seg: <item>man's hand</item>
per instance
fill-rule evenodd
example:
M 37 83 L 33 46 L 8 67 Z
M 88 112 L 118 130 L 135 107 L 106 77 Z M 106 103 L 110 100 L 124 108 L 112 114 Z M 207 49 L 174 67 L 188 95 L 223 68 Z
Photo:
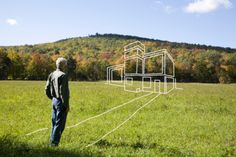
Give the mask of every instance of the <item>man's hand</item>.
M 66 112 L 68 113 L 70 110 L 70 106 L 67 106 Z

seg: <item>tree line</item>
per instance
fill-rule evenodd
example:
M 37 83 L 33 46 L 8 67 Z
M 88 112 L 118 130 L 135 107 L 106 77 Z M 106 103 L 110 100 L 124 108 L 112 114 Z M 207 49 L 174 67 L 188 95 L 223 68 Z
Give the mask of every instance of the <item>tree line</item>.
M 86 80 L 93 81 L 106 79 L 106 67 L 110 65 L 119 64 L 123 64 L 123 47 L 131 42 L 136 41 L 138 37 L 109 34 L 103 35 L 97 34 L 92 36 L 67 39 L 51 43 L 32 45 L 0 47 L 0 79 L 3 80 L 9 79 L 18 80 L 43 80 L 47 79 L 48 74 L 55 69 L 55 62 L 57 58 L 61 56 L 67 58 L 68 62 L 68 72 L 70 80 Z M 144 38 L 138 38 L 138 39 L 145 44 L 147 53 L 153 51 L 163 48 L 167 49 L 175 60 L 176 70 L 176 77 L 178 81 L 185 82 L 200 82 L 227 83 L 236 82 L 236 50 L 228 48 L 210 47 L 207 46 L 176 43 Z M 136 66 L 130 66 L 130 68 L 134 68 Z

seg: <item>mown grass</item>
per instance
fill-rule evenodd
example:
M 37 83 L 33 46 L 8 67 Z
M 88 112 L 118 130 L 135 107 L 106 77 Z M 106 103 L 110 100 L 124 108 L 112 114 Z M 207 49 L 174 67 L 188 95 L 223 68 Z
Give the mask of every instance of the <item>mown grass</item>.
M 167 95 L 161 95 L 135 115 L 134 117 L 123 126 L 96 144 L 90 147 L 86 146 L 117 126 L 132 114 L 137 109 L 156 95 L 154 94 L 135 101 L 105 115 L 87 122 L 77 127 L 65 130 L 58 148 L 53 148 L 48 147 L 49 141 L 50 130 L 39 132 L 29 136 L 25 136 L 25 134 L 40 128 L 51 128 L 51 102 L 44 94 L 44 88 L 45 82 L 41 81 L 1 81 L 0 84 L 0 127 L 0 156 L 55 156 L 59 157 L 70 156 L 223 156 L 236 156 L 236 84 L 227 85 L 213 84 L 201 84 L 195 83 L 187 84 L 183 83 L 177 85 L 185 90 L 175 90 Z M 124 92 L 122 88 L 105 85 L 104 82 L 70 82 L 71 98 L 71 110 L 68 115 L 67 126 L 75 124 L 82 120 L 90 117 L 96 115 L 146 93 L 134 93 Z

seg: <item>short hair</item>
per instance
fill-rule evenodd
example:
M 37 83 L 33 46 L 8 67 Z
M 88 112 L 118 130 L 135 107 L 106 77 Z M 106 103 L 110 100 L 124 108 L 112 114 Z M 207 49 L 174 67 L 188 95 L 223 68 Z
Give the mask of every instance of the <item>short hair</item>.
M 56 66 L 59 70 L 63 64 L 67 65 L 67 60 L 65 58 L 61 57 L 59 57 L 56 61 Z

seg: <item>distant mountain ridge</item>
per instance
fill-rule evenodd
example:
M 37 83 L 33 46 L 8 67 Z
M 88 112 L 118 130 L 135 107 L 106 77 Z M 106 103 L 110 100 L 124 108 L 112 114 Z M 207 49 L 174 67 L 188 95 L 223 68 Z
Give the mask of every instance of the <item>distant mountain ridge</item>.
M 87 37 L 97 37 L 110 38 L 117 39 L 134 40 L 147 41 L 156 42 L 160 42 L 169 44 L 175 48 L 181 48 L 179 47 L 186 48 L 194 48 L 205 49 L 209 49 L 213 50 L 213 49 L 230 53 L 235 52 L 236 52 L 236 48 L 226 47 L 216 46 L 200 44 L 194 44 L 182 42 L 173 42 L 165 40 L 155 39 L 148 38 L 144 37 L 134 36 L 130 35 L 114 34 L 111 33 L 103 34 L 96 33 L 95 35 L 90 35 Z M 72 39 L 80 38 L 81 37 L 76 37 L 74 38 L 62 39 L 54 42 L 57 42 L 55 43 L 65 41 Z
M 221 51 L 225 52 L 230 53 L 236 52 L 236 48 L 225 47 L 208 45 L 200 44 L 194 44 L 182 42 L 174 42 L 163 40 L 158 39 L 154 39 L 143 37 L 129 35 L 115 34 L 110 33 L 102 34 L 97 33 L 94 35 L 90 35 L 82 37 L 75 37 L 58 40 L 54 42 L 43 43 L 37 44 L 29 44 L 13 46 L 0 46 L 0 48 L 10 48 L 14 47 L 15 48 L 20 47 L 24 47 L 24 46 L 28 47 L 39 46 L 43 46 L 45 45 L 58 43 L 65 42 L 70 42 L 71 40 L 75 40 L 85 38 L 104 38 L 111 39 L 128 40 L 136 40 L 154 42 L 159 42 L 165 45 L 168 45 L 173 48 L 178 48 L 195 49 L 199 49 L 212 50 Z

